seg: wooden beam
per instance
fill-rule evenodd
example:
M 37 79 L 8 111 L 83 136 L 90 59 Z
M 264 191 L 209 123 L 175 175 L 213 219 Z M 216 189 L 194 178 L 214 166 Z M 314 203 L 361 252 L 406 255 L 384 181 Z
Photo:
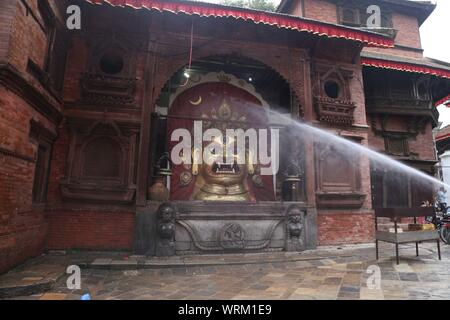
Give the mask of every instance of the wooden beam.
M 150 142 L 151 118 L 151 114 L 154 108 L 154 83 L 157 66 L 157 45 L 152 37 L 152 23 L 150 23 L 150 29 L 149 27 L 144 80 L 144 86 L 142 116 L 142 121 L 140 135 L 140 140 L 138 162 L 137 187 L 136 204 L 139 206 L 145 206 L 147 202 L 147 192 L 149 177 Z

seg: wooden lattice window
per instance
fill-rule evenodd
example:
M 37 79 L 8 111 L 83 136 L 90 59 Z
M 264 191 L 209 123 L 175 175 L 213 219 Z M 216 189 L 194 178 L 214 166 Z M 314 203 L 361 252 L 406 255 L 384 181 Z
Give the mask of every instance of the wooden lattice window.
M 409 146 L 407 137 L 403 137 L 387 136 L 389 137 L 385 137 L 385 149 L 387 153 L 394 155 L 398 155 L 405 156 L 409 155 Z
M 365 5 L 359 4 L 353 4 L 355 5 L 350 5 L 339 7 L 339 18 L 340 24 L 346 25 L 354 27 L 367 27 L 367 20 L 371 15 L 371 13 L 367 13 L 367 8 L 369 4 Z M 380 27 L 385 28 L 392 28 L 392 24 L 391 17 L 390 13 L 386 13 L 382 11 L 381 16 Z
M 360 24 L 360 13 L 358 9 L 352 8 L 341 8 L 340 11 L 340 19 L 341 24 L 352 26 L 359 26 Z

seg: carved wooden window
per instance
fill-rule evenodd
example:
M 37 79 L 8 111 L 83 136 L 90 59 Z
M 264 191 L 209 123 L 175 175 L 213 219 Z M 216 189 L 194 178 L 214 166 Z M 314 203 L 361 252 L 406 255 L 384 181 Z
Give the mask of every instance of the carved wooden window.
M 405 136 L 386 136 L 385 139 L 385 149 L 387 153 L 394 155 L 404 156 L 408 156 L 409 154 L 409 147 L 408 138 Z
M 421 179 L 413 179 L 403 172 L 396 170 L 382 168 L 372 164 L 371 169 L 372 199 L 372 204 L 374 208 L 413 207 L 421 206 L 424 201 L 428 201 L 432 202 L 433 198 L 433 185 Z M 430 172 L 425 173 L 430 174 Z
M 351 151 L 346 153 L 342 150 L 333 146 L 324 146 L 322 143 L 317 149 L 319 153 L 318 164 L 319 169 L 318 173 L 319 177 L 319 190 L 326 192 L 350 192 L 360 190 L 359 167 L 359 156 Z
M 381 27 L 384 28 L 392 28 L 392 20 L 390 15 L 381 13 Z
M 408 207 L 409 202 L 407 197 L 408 193 L 404 193 L 409 187 L 408 181 L 405 180 L 405 176 L 402 177 L 398 172 L 391 171 L 373 164 L 371 166 L 371 182 L 372 204 L 373 208 L 405 207 Z
M 367 13 L 367 9 L 370 3 L 364 4 L 357 2 L 352 3 L 354 4 L 345 4 L 339 7 L 338 11 L 339 23 L 345 25 L 355 27 L 367 27 L 367 20 L 372 15 Z M 381 19 L 380 23 L 382 28 L 392 28 L 392 21 L 390 12 L 386 10 L 382 10 L 381 15 Z
M 100 108 L 106 105 L 123 110 L 125 108 L 138 108 L 135 102 L 135 93 L 137 80 L 135 76 L 136 74 L 136 53 L 129 48 L 136 48 L 136 45 L 123 38 L 104 36 L 96 36 L 89 39 L 90 51 L 88 59 L 87 72 L 84 73 L 81 81 L 82 95 L 82 103 L 96 108 Z
M 354 150 L 350 150 L 339 145 L 320 143 L 316 145 L 316 168 L 317 190 L 316 192 L 317 204 L 319 208 L 360 208 L 364 203 L 366 196 L 361 190 L 361 180 L 360 173 L 361 161 L 359 153 Z M 353 138 L 348 139 L 353 140 Z
M 387 78 L 388 84 L 388 88 L 390 92 L 390 96 L 395 99 L 395 98 L 400 99 L 414 99 L 414 85 L 413 81 L 410 76 L 411 75 L 395 72 L 389 74 L 389 78 Z
M 101 74 L 108 77 L 108 76 L 129 78 L 133 78 L 135 74 L 135 70 L 136 58 L 134 52 L 130 50 L 130 44 L 127 39 L 120 39 L 120 41 L 114 38 L 106 38 L 104 39 L 96 38 L 92 40 L 92 48 L 88 63 L 88 69 L 90 73 L 97 74 Z
M 415 94 L 417 99 L 422 100 L 426 100 L 426 101 L 430 99 L 430 90 L 429 88 L 430 84 L 428 79 L 420 79 L 416 81 L 415 86 Z
M 384 202 L 383 204 L 385 208 L 402 207 L 409 207 L 410 199 L 410 185 L 408 176 L 403 173 L 390 171 L 385 173 L 383 182 L 384 186 L 383 190 Z
M 351 26 L 360 26 L 360 21 L 359 10 L 354 8 L 340 8 L 340 20 L 341 24 Z
M 314 66 L 315 80 L 313 91 L 315 97 L 322 97 L 331 100 L 349 101 L 351 98 L 350 82 L 353 75 L 353 70 L 347 69 L 337 66 L 328 65 L 322 64 L 318 64 Z
M 120 145 L 112 139 L 107 137 L 102 137 L 91 140 L 84 148 L 83 170 L 82 174 L 83 178 L 100 179 L 120 179 L 121 164 L 121 152 Z
M 99 61 L 99 69 L 104 73 L 110 75 L 115 75 L 119 74 L 123 71 L 125 62 L 124 60 L 123 53 L 113 50 L 112 51 L 106 52 L 102 55 Z
M 350 81 L 352 77 L 353 71 L 336 66 L 317 64 L 314 71 L 315 75 L 313 91 L 315 100 L 315 107 L 320 121 L 327 122 L 337 125 L 351 125 L 354 121 L 354 112 L 356 105 L 351 100 Z
M 326 95 L 330 98 L 334 99 L 338 99 L 342 94 L 342 90 L 341 86 L 338 81 L 337 81 L 333 79 L 330 79 L 324 82 L 324 91 Z
M 128 203 L 132 202 L 135 194 L 136 166 L 136 148 L 138 136 L 138 129 L 133 127 L 122 128 L 112 121 L 90 123 L 86 120 L 73 120 L 68 121 L 72 131 L 72 137 L 68 159 L 68 169 L 66 178 L 61 184 L 61 190 L 64 198 L 73 199 Z

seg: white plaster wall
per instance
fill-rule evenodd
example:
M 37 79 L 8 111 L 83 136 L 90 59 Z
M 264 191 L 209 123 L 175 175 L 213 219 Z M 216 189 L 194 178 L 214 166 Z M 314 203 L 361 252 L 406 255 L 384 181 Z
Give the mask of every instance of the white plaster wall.
M 440 160 L 442 168 L 442 177 L 445 184 L 450 185 L 450 150 L 446 150 L 440 157 Z M 447 198 L 447 203 L 449 203 L 450 188 L 446 188 L 447 190 L 447 194 L 446 192 Z

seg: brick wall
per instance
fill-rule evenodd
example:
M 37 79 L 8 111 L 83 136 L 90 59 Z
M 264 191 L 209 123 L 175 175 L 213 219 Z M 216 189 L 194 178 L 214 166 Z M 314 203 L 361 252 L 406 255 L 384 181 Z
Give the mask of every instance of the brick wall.
M 318 215 L 318 245 L 335 245 L 340 244 L 363 243 L 374 241 L 374 218 L 373 213 L 369 213 L 365 214 L 363 213 L 349 214 L 344 212 L 339 214 Z
M 9 49 L 11 33 L 12 21 L 14 16 L 15 8 L 15 0 L 5 0 L 0 2 L 0 61 L 6 61 Z
M 43 248 L 47 225 L 42 211 L 32 205 L 32 192 L 35 168 L 36 144 L 30 140 L 29 135 L 30 130 L 29 126 L 31 118 L 49 128 L 53 127 L 50 122 L 32 108 L 18 96 L 4 88 L 0 87 L 0 211 L 0 273 L 30 257 L 40 254 Z
M 304 17 L 314 19 L 325 22 L 333 23 L 337 23 L 338 19 L 337 14 L 337 9 L 336 4 L 323 0 L 304 0 Z
M 47 249 L 78 249 L 101 250 L 131 250 L 134 232 L 135 212 L 111 212 L 96 210 L 55 210 L 48 213 L 49 227 L 47 239 Z
M 398 30 L 397 36 L 395 40 L 395 44 L 400 45 L 416 48 L 421 48 L 420 34 L 419 29 L 419 24 L 417 18 L 413 16 L 408 16 L 403 14 L 397 13 L 393 13 L 392 18 L 393 28 Z
M 134 224 L 135 212 L 129 210 L 125 211 L 115 208 L 108 210 L 107 206 L 83 204 L 74 202 L 67 202 L 62 199 L 60 188 L 60 181 L 64 179 L 67 171 L 66 162 L 69 151 L 70 139 L 71 138 L 69 130 L 66 125 L 62 124 L 58 131 L 58 138 L 53 147 L 52 162 L 48 188 L 48 200 L 46 216 L 49 225 L 46 243 L 46 248 L 52 250 L 77 249 L 100 250 L 131 250 L 134 231 Z
M 46 56 L 47 42 L 47 38 L 44 32 L 41 28 L 38 22 L 44 23 L 43 22 L 37 9 L 37 1 L 29 1 L 27 2 L 38 20 L 38 21 L 33 18 L 31 14 L 27 14 L 25 6 L 19 1 L 17 1 L 16 12 L 12 23 L 11 40 L 9 50 L 9 62 L 21 71 L 25 71 L 26 69 L 28 59 L 30 58 L 42 68 L 44 65 L 44 61 Z
M 433 136 L 432 127 L 431 123 L 427 123 L 424 133 L 419 133 L 415 140 L 410 141 L 410 151 L 419 154 L 419 159 L 430 160 L 436 160 L 435 147 Z
M 32 194 L 36 162 L 37 142 L 30 138 L 30 120 L 33 120 L 49 131 L 55 132 L 55 125 L 32 105 L 28 101 L 23 95 L 30 92 L 23 92 L 19 94 L 17 90 L 13 92 L 7 81 L 0 86 L 0 274 L 29 258 L 40 254 L 44 248 L 47 226 L 43 206 L 33 205 Z M 28 74 L 26 68 L 28 57 L 32 57 L 41 67 L 44 62 L 47 39 L 38 24 L 33 19 L 20 1 L 5 0 L 0 2 L 0 60 L 11 65 L 18 72 L 19 76 L 29 82 L 39 93 L 55 102 L 32 75 Z M 37 1 L 28 1 L 32 9 L 36 9 Z
M 67 157 L 69 150 L 70 138 L 69 129 L 62 124 L 58 130 L 58 137 L 53 146 L 51 163 L 50 172 L 48 183 L 47 202 L 48 207 L 52 208 L 59 205 L 63 202 L 60 191 L 59 182 L 65 177 L 66 171 L 66 165 Z

